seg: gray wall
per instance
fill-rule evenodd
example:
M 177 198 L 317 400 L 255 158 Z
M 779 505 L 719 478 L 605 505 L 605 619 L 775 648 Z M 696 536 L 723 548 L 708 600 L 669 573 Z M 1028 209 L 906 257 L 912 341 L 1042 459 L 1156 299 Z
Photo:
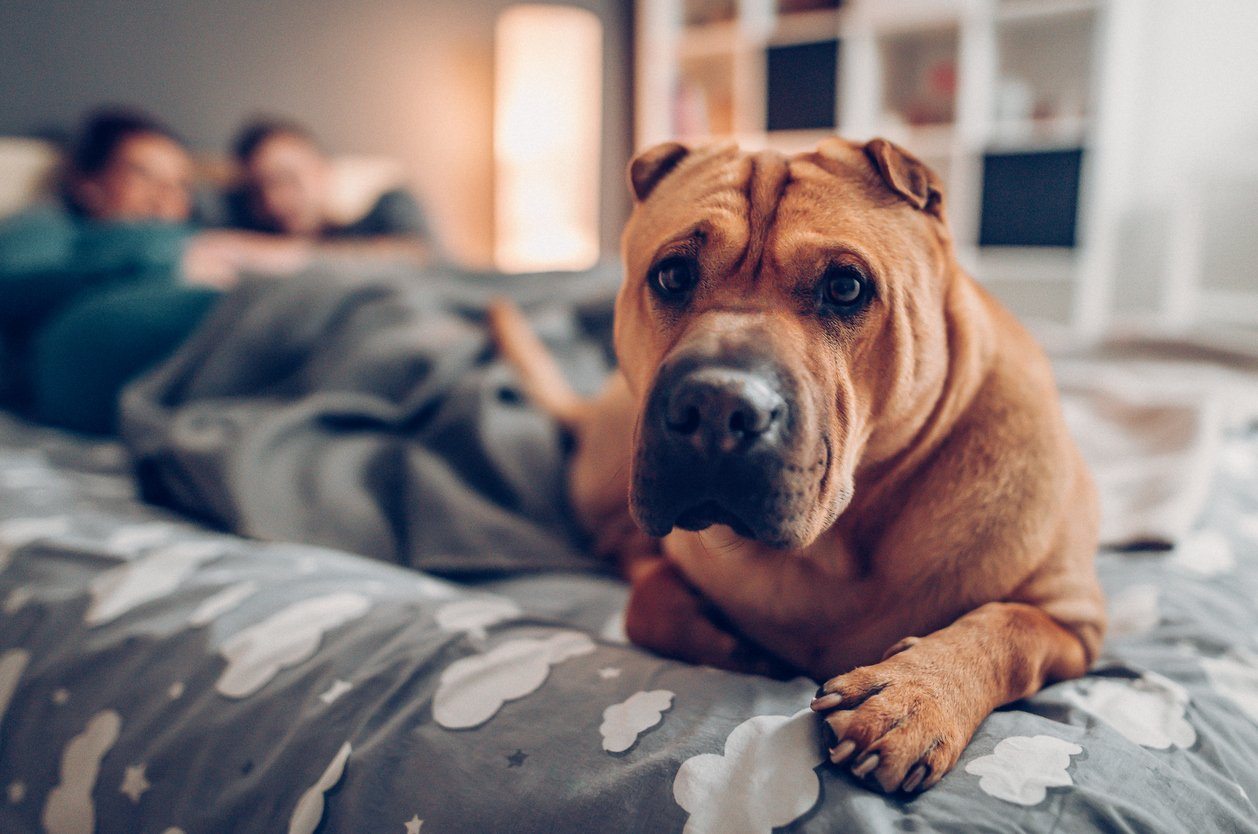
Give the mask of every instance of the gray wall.
M 485 264 L 492 254 L 492 58 L 494 22 L 509 0 L 164 0 L 3 0 L 0 13 L 0 135 L 71 128 L 84 110 L 104 102 L 135 103 L 167 119 L 198 148 L 223 148 L 242 119 L 258 111 L 288 114 L 308 122 L 333 151 L 392 155 L 403 161 L 450 249 L 463 260 Z M 571 0 L 600 14 L 605 34 L 602 226 L 605 250 L 613 253 L 628 206 L 622 174 L 630 149 L 630 78 L 631 4 L 626 0 Z

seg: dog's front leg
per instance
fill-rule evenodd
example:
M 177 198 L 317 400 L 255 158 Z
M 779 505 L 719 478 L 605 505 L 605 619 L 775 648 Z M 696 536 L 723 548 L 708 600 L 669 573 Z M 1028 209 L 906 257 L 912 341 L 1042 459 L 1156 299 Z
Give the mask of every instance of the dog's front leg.
M 797 673 L 758 646 L 733 632 L 718 611 L 662 555 L 636 557 L 625 565 L 625 572 L 632 586 L 625 616 L 626 633 L 634 643 L 666 656 L 690 662 L 741 672 L 767 675 L 784 679 Z
M 1017 603 L 989 603 L 967 614 L 945 628 L 921 638 L 906 638 L 890 648 L 881 663 L 856 669 L 825 682 L 811 707 L 823 715 L 832 763 L 847 764 L 858 778 L 872 778 L 887 793 L 900 789 L 910 792 L 932 787 L 955 763 L 978 726 L 996 707 L 1037 692 L 1046 682 L 1080 676 L 1085 673 L 1089 660 L 1080 638 L 1035 606 Z

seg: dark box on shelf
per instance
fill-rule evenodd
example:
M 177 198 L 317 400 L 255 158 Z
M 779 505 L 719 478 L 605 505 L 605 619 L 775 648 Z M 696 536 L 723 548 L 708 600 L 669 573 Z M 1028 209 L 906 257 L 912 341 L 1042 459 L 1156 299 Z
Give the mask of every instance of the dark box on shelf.
M 836 125 L 837 101 L 837 75 L 839 42 L 832 39 L 813 43 L 771 46 L 767 49 L 766 130 L 786 130 L 835 129 Z
M 1076 226 L 1083 148 L 1072 148 L 1063 150 L 986 153 L 983 159 L 983 178 L 979 245 L 984 246 L 1021 246 L 1074 247 L 1076 243 Z

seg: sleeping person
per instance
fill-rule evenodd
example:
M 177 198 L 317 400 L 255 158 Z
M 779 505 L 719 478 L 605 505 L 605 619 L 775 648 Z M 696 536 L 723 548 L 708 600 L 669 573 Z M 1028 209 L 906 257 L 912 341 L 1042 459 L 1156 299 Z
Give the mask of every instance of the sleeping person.
M 288 120 L 258 120 L 243 127 L 234 144 L 234 153 L 241 172 L 241 184 L 227 195 L 225 226 L 257 234 L 254 240 L 258 245 L 300 242 L 311 254 L 425 262 L 432 257 L 434 249 L 429 227 L 418 201 L 407 191 L 398 187 L 384 192 L 360 218 L 347 223 L 336 220 L 332 208 L 333 167 L 330 160 L 307 127 Z

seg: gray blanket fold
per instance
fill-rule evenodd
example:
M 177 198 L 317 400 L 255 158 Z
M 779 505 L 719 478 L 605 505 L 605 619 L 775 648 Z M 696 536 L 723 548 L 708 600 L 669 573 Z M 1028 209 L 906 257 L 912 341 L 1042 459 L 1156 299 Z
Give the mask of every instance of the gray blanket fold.
M 442 573 L 590 568 L 568 514 L 563 484 L 563 438 L 553 423 L 522 401 L 510 370 L 494 358 L 480 314 L 491 295 L 508 295 L 525 307 L 575 383 L 589 390 L 608 373 L 606 339 L 617 272 L 608 267 L 590 273 L 533 275 L 508 278 L 438 270 L 378 275 L 367 281 L 314 272 L 289 281 L 250 281 L 225 298 L 206 323 L 173 358 L 124 392 L 120 425 L 147 494 L 234 531 L 262 539 L 293 540 L 333 547 Z

